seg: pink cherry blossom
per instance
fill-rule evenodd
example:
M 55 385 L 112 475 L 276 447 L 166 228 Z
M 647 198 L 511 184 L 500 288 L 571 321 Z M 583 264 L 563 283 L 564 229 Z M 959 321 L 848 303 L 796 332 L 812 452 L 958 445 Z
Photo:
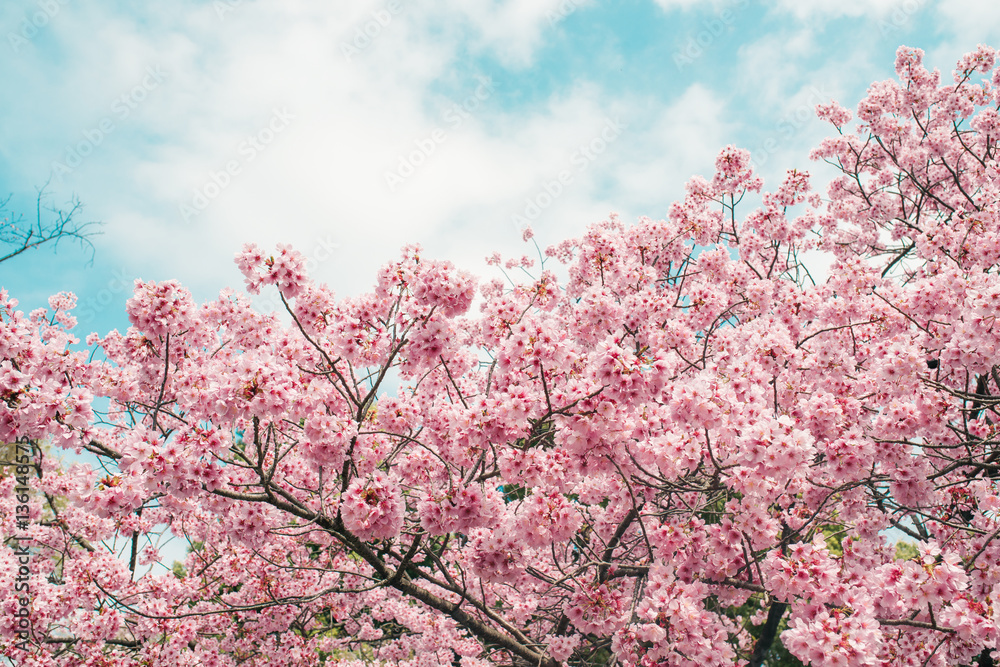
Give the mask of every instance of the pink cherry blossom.
M 304 255 L 284 245 L 271 254 L 249 243 L 235 256 L 248 292 L 277 288 L 284 314 L 258 313 L 247 295 L 228 288 L 200 307 L 177 281 L 136 282 L 126 331 L 75 337 L 75 296 L 62 292 L 28 315 L 0 289 L 0 433 L 8 459 L 0 471 L 0 652 L 14 664 L 54 666 L 495 665 L 766 665 L 779 648 L 810 665 L 983 665 L 1000 644 L 1000 403 L 1000 168 L 1000 73 L 993 50 L 982 46 L 962 58 L 951 80 L 927 69 L 919 48 L 897 51 L 895 80 L 875 82 L 853 112 L 832 101 L 815 110 L 834 129 L 811 154 L 839 172 L 818 191 L 811 173 L 796 167 L 766 190 L 746 151 L 729 145 L 718 154 L 713 175 L 693 177 L 664 220 L 609 218 L 530 257 L 491 255 L 485 265 L 518 269 L 507 282 L 483 279 L 410 245 L 378 271 L 370 291 L 344 298 L 306 276 Z M 170 539 L 187 547 L 181 560 L 167 562 Z M 816 254 L 830 266 L 826 278 L 809 272 Z M 59 449 L 71 449 L 86 460 L 63 464 Z M 739 202 L 760 191 L 755 209 Z

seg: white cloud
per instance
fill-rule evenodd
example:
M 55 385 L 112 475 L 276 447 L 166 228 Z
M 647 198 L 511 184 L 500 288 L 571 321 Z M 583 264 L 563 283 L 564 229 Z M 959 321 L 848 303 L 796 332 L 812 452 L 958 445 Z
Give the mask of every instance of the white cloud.
M 671 11 L 675 9 L 687 10 L 697 6 L 704 4 L 703 0 L 655 0 L 656 4 L 661 7 L 665 11 Z
M 645 119 L 646 131 L 641 130 L 627 143 L 628 153 L 616 169 L 617 182 L 622 201 L 632 203 L 632 216 L 664 217 L 671 202 L 684 196 L 683 186 L 692 175 L 700 174 L 710 178 L 714 172 L 714 158 L 724 145 L 731 142 L 735 126 L 724 118 L 725 101 L 718 94 L 699 84 L 694 84 L 685 90 L 679 98 L 668 107 L 654 111 Z M 658 210 L 643 210 L 643 203 Z
M 1000 27 L 1000 5 L 992 3 L 985 3 L 974 0 L 950 0 L 939 4 L 935 8 L 936 12 L 942 19 L 941 24 L 946 27 L 950 32 L 961 39 L 965 51 L 972 51 L 976 44 L 983 41 L 992 42 L 996 41 Z
M 0 77 L 23 96 L 8 96 L 8 115 L 24 120 L 16 127 L 0 127 L 5 160 L 22 168 L 32 184 L 42 181 L 52 162 L 110 115 L 115 128 L 60 186 L 83 197 L 92 216 L 108 221 L 103 249 L 150 277 L 177 277 L 208 289 L 240 282 L 230 258 L 242 242 L 290 242 L 307 251 L 330 238 L 341 246 L 335 257 L 317 268 L 318 276 L 351 293 L 370 285 L 378 265 L 395 257 L 401 244 L 420 240 L 430 251 L 481 271 L 480 259 L 492 249 L 520 253 L 523 248 L 511 222 L 565 170 L 573 177 L 535 219 L 535 228 L 546 242 L 558 241 L 617 209 L 627 221 L 639 215 L 662 216 L 692 173 L 711 175 L 713 158 L 725 143 L 739 143 L 748 125 L 765 122 L 764 131 L 807 100 L 816 80 L 837 95 L 846 79 L 868 81 L 865 50 L 847 51 L 841 60 L 808 66 L 819 48 L 818 31 L 806 24 L 756 39 L 740 51 L 738 83 L 730 90 L 694 84 L 668 106 L 650 93 L 609 92 L 591 83 L 560 89 L 548 99 L 515 108 L 504 82 L 527 69 L 566 10 L 585 11 L 587 4 L 573 0 L 444 0 L 429 6 L 384 0 L 321 5 L 303 0 L 222 0 L 187 4 L 177 11 L 148 7 L 142 21 L 126 19 L 105 6 L 67 4 L 46 30 L 59 49 L 26 49 Z M 153 64 L 168 74 L 124 119 L 113 115 L 111 104 L 139 84 Z M 582 168 L 572 161 L 582 146 L 599 139 L 608 121 L 619 118 L 629 126 Z M 467 62 L 469 56 L 489 55 L 501 63 L 494 90 L 484 95 Z M 807 152 L 812 135 L 805 131 L 781 146 L 769 167 Z M 211 202 L 186 223 L 179 205 L 193 205 L 196 191 Z M 276 108 L 295 116 L 280 132 L 267 133 Z M 694 6 L 685 0 L 658 0 L 664 8 Z M 247 150 L 248 137 L 266 138 L 261 149 Z M 401 174 L 401 160 L 415 167 L 412 175 Z M 390 188 L 387 171 L 402 179 Z M 39 99 L 58 101 L 39 110 Z M 239 174 L 226 173 L 233 161 Z
M 912 5 L 922 5 L 927 4 L 929 0 L 778 0 L 775 8 L 775 12 L 789 13 L 801 20 L 820 20 L 841 17 L 880 19 L 897 10 L 904 11 Z
M 41 174 L 108 116 L 115 126 L 58 187 L 81 193 L 97 216 L 107 221 L 103 244 L 146 277 L 174 277 L 208 288 L 239 282 L 230 258 L 242 242 L 291 242 L 305 249 L 330 236 L 341 246 L 336 257 L 318 268 L 319 276 L 354 292 L 370 284 L 378 265 L 396 256 L 400 245 L 415 240 L 441 249 L 476 269 L 489 248 L 520 245 L 509 219 L 523 202 L 621 107 L 590 87 L 574 89 L 533 110 L 503 111 L 497 93 L 474 78 L 454 79 L 456 60 L 467 50 L 492 50 L 512 66 L 524 66 L 561 2 L 472 2 L 423 13 L 415 6 L 382 2 L 326 11 L 307 3 L 248 2 L 203 4 L 177 18 L 152 15 L 143 26 L 106 13 L 109 9 L 67 7 L 63 24 L 51 26 L 67 54 L 64 81 L 49 83 L 43 74 L 52 68 L 38 58 L 19 60 L 19 75 L 39 94 L 62 100 L 68 88 L 76 104 L 50 109 L 44 123 L 32 123 L 28 110 L 11 160 Z M 110 111 L 113 101 L 134 88 L 151 64 L 163 69 L 167 76 L 121 119 Z M 422 163 L 394 189 L 387 184 L 386 172 L 399 172 L 400 158 Z M 276 109 L 294 116 L 278 133 L 269 127 Z M 581 184 L 564 201 L 587 202 L 588 187 Z M 455 93 L 441 93 L 434 85 L 444 79 Z
M 961 56 L 975 49 L 978 44 L 984 43 L 995 48 L 1000 48 L 1000 7 L 992 3 L 981 3 L 968 0 L 953 0 L 947 3 L 943 2 L 935 7 L 935 16 L 945 35 L 944 41 L 929 48 L 924 60 L 929 69 L 937 68 L 941 71 L 943 80 L 950 80 L 950 76 Z

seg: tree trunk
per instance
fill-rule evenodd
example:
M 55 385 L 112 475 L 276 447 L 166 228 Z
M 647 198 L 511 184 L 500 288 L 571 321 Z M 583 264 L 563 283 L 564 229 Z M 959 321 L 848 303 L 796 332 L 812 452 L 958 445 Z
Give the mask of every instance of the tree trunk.
M 774 601 L 771 606 L 760 637 L 754 647 L 749 663 L 749 667 L 761 667 L 765 658 L 775 639 L 780 621 L 787 608 L 787 603 Z

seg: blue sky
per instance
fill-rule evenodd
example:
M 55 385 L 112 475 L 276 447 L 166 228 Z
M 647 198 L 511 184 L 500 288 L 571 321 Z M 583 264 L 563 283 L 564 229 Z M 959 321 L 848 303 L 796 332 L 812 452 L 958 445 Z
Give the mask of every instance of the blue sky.
M 36 189 L 48 181 L 49 202 L 60 206 L 76 195 L 84 203 L 83 219 L 104 221 L 93 259 L 72 246 L 37 251 L 0 265 L 0 282 L 30 310 L 56 291 L 73 290 L 80 298 L 80 335 L 128 326 L 123 307 L 134 279 L 180 279 L 201 301 L 243 283 L 231 259 L 242 242 L 291 243 L 310 257 L 314 276 L 345 296 L 369 288 L 380 265 L 396 257 L 402 244 L 419 241 L 428 253 L 483 275 L 488 253 L 524 254 L 516 221 L 530 219 L 542 246 L 573 236 L 615 211 L 628 221 L 643 215 L 662 218 L 692 173 L 710 174 L 717 150 L 730 143 L 748 148 L 771 186 L 792 167 L 820 172 L 807 153 L 828 132 L 810 110 L 832 98 L 853 109 L 871 81 L 890 78 L 897 45 L 922 47 L 928 65 L 949 72 L 960 55 L 982 42 L 1000 47 L 1000 5 L 968 0 L 784 0 L 763 5 L 745 0 L 625 0 L 616 3 L 593 0 L 395 0 L 324 2 L 296 0 L 209 0 L 156 3 L 74 0 L 11 0 L 0 5 L 0 84 L 7 95 L 0 110 L 0 195 L 13 194 L 6 213 L 32 214 Z

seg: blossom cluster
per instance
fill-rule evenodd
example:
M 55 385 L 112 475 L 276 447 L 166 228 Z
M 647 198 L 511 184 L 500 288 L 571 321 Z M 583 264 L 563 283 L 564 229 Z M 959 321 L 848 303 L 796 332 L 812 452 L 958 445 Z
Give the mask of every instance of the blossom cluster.
M 42 453 L 30 465 L 0 466 L 0 527 L 14 535 L 18 516 L 30 516 L 31 600 L 14 597 L 13 547 L 0 548 L 0 607 L 29 610 L 33 634 L 26 654 L 8 617 L 0 622 L 0 653 L 16 664 L 46 666 L 463 665 L 766 665 L 779 651 L 811 665 L 987 665 L 1000 644 L 1000 341 L 997 314 L 1000 303 L 1000 73 L 993 50 L 982 46 L 960 60 L 952 83 L 924 66 L 922 51 L 903 47 L 896 55 L 897 80 L 874 83 L 855 111 L 824 101 L 816 112 L 834 131 L 812 154 L 840 172 L 821 192 L 805 169 L 793 169 L 769 192 L 744 150 L 730 145 L 719 152 L 713 176 L 692 178 L 665 218 L 626 224 L 614 216 L 529 257 L 490 257 L 489 265 L 524 269 L 523 281 L 482 280 L 411 245 L 379 271 L 371 291 L 342 299 L 307 274 L 304 256 L 286 245 L 269 254 L 249 243 L 235 257 L 250 294 L 277 289 L 286 314 L 258 313 L 247 295 L 228 289 L 200 306 L 177 281 L 138 282 L 126 308 L 132 327 L 79 341 L 69 292 L 26 315 L 0 290 L 0 439 Z M 818 252 L 831 262 L 827 277 L 812 276 L 802 258 Z M 181 561 L 165 562 L 170 537 L 188 546 Z M 86 455 L 86 463 L 60 464 L 60 447 Z

